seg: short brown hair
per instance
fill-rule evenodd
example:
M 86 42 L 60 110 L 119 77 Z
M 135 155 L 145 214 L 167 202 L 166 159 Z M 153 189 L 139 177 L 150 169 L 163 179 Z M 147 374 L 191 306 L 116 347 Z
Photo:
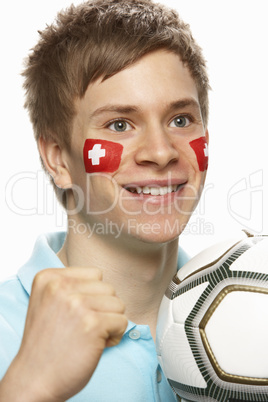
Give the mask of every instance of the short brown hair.
M 59 13 L 55 22 L 40 33 L 40 39 L 26 60 L 25 69 L 22 74 L 25 78 L 24 85 L 26 96 L 25 106 L 29 112 L 36 140 L 41 136 L 45 139 L 51 138 L 56 139 L 58 143 L 70 147 L 71 124 L 75 114 L 74 99 L 83 97 L 89 84 L 100 78 L 106 79 L 132 64 L 146 54 L 158 49 L 166 49 L 178 54 L 187 67 L 197 86 L 202 116 L 205 128 L 208 121 L 208 97 L 209 83 L 206 68 L 206 63 L 203 57 L 201 49 L 193 39 L 189 26 L 180 19 L 177 12 L 162 5 L 154 3 L 150 0 L 92 0 L 77 6 L 71 6 L 66 10 Z

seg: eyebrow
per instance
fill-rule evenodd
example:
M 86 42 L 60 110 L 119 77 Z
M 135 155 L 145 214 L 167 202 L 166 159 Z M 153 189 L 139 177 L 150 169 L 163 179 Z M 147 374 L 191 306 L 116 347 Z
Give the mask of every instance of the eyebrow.
M 199 102 L 198 102 L 193 98 L 184 98 L 186 99 L 181 99 L 173 102 L 168 105 L 167 109 L 172 111 L 175 110 L 182 109 L 186 107 L 190 107 L 194 109 L 199 112 L 200 112 L 200 107 Z
M 102 107 L 101 107 L 92 112 L 89 117 L 91 119 L 105 113 L 110 112 L 116 112 L 120 114 L 129 114 L 135 112 L 139 112 L 140 109 L 138 107 L 130 105 L 107 105 Z
M 91 119 L 105 113 L 111 112 L 115 112 L 119 114 L 126 114 L 137 113 L 141 111 L 142 110 L 138 107 L 133 105 L 110 105 L 108 104 L 95 110 L 90 114 L 89 119 Z M 193 98 L 183 98 L 185 99 L 180 99 L 170 103 L 166 106 L 166 110 L 171 111 L 185 108 L 186 107 L 191 107 L 195 109 L 196 109 L 196 111 L 200 113 L 200 106 L 198 102 Z

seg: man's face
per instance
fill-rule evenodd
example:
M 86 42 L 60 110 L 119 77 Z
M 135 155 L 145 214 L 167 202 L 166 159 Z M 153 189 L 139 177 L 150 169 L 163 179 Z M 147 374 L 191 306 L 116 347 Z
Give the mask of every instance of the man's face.
M 122 228 L 121 235 L 139 238 L 147 242 L 156 242 L 169 241 L 178 236 L 188 221 L 199 199 L 206 172 L 206 133 L 203 126 L 198 98 L 197 88 L 187 68 L 182 63 L 178 55 L 160 50 L 144 56 L 141 60 L 104 81 L 99 80 L 89 85 L 84 97 L 76 102 L 77 114 L 74 119 L 71 151 L 68 156 L 68 163 L 73 184 L 81 188 L 85 197 L 85 203 L 80 203 L 80 209 L 77 215 L 78 220 L 98 229 L 101 235 L 115 235 Z M 92 164 L 92 155 L 93 144 L 97 144 L 95 150 L 95 165 L 91 167 L 90 173 L 86 173 L 84 165 Z M 114 149 L 114 158 L 110 170 L 106 168 Z M 83 149 L 86 140 L 96 140 L 87 145 L 83 159 Z M 113 148 L 104 156 L 105 143 Z M 197 143 L 197 149 L 193 144 Z

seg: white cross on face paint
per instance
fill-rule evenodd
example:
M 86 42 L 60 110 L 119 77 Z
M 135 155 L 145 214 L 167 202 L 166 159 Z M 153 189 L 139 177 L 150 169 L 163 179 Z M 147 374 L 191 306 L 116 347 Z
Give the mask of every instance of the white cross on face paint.
M 100 163 L 100 158 L 105 156 L 106 155 L 106 151 L 105 149 L 101 149 L 101 144 L 95 144 L 92 149 L 88 151 L 88 159 L 91 159 L 92 165 L 99 165 Z

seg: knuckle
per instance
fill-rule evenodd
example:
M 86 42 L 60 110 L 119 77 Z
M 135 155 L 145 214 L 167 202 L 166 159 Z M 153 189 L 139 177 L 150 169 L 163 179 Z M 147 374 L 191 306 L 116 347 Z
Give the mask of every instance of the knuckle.
M 69 311 L 72 315 L 73 314 L 78 317 L 84 315 L 86 310 L 85 304 L 80 295 L 72 295 L 72 296 L 68 298 L 67 302 Z
M 48 269 L 39 272 L 34 278 L 33 287 L 35 287 L 39 293 L 46 297 L 55 298 L 55 297 L 59 298 L 65 294 L 66 294 L 72 284 L 72 280 L 67 276 L 57 271 L 57 269 Z
M 53 276 L 54 278 L 54 274 L 53 270 L 49 269 L 45 269 L 37 273 L 34 278 L 33 283 L 33 288 L 37 288 L 39 289 L 44 287 Z
M 102 322 L 101 324 L 101 319 L 99 314 L 98 313 L 94 311 L 90 311 L 90 313 L 84 315 L 83 323 L 84 325 L 84 331 L 87 333 L 93 332 L 95 333 L 100 329 Z
M 56 295 L 60 296 L 60 280 L 57 278 L 53 278 L 55 279 L 51 279 L 46 285 L 45 288 L 45 293 L 49 296 L 47 297 L 52 297 Z
M 67 277 L 57 274 L 52 276 L 48 282 L 47 282 L 45 290 L 49 296 L 63 296 L 69 288 L 70 286 L 70 279 Z

